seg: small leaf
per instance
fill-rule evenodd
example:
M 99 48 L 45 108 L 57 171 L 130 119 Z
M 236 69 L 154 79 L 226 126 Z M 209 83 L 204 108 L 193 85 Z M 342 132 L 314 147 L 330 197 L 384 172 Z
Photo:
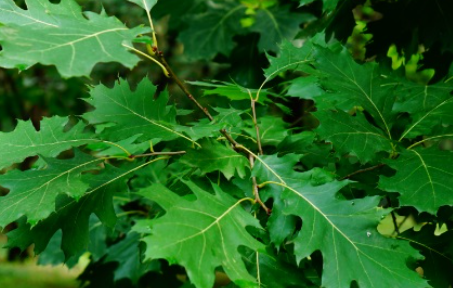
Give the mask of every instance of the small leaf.
M 202 148 L 197 150 L 193 149 L 186 152 L 188 153 L 182 157 L 180 161 L 186 165 L 200 169 L 203 174 L 216 171 L 222 172 L 229 181 L 236 173 L 240 178 L 244 178 L 246 175 L 246 170 L 249 166 L 248 158 L 236 152 L 232 148 L 213 140 L 205 140 L 200 143 Z
M 130 2 L 134 3 L 139 6 L 145 10 L 149 12 L 157 3 L 158 0 L 127 0 Z M 160 1 L 164 1 L 166 0 L 162 0 Z
M 313 61 L 314 59 L 313 51 L 313 47 L 310 42 L 306 44 L 300 48 L 296 48 L 291 42 L 287 41 L 283 41 L 280 47 L 280 52 L 278 57 L 267 56 L 270 63 L 270 67 L 264 70 L 266 79 L 265 78 L 265 83 L 268 82 L 274 78 L 279 74 L 289 70 L 293 70 L 297 71 L 301 69 L 305 70 L 305 65 Z
M 256 89 L 249 89 L 233 83 L 217 81 L 212 81 L 212 83 L 207 82 L 195 81 L 189 81 L 188 84 L 196 86 L 203 87 L 203 96 L 214 95 L 224 96 L 233 101 L 247 100 L 248 101 L 255 97 L 258 90 Z M 266 91 L 262 91 L 262 95 L 260 92 L 260 97 L 257 102 L 263 104 L 268 100 Z M 205 89 L 207 88 L 214 88 L 212 89 Z

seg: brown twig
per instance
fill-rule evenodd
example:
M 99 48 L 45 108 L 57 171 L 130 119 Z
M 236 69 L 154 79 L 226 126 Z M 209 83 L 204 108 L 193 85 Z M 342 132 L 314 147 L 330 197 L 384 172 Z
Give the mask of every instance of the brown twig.
M 135 155 L 131 155 L 128 157 L 133 159 L 137 158 L 141 158 L 153 156 L 161 156 L 165 155 L 169 156 L 178 155 L 186 154 L 186 151 L 178 151 L 174 152 L 155 152 L 143 154 Z
M 257 121 L 256 110 L 256 100 L 251 97 L 251 105 L 253 120 L 254 126 L 255 126 L 258 150 L 259 151 L 259 155 L 263 155 L 260 133 L 259 128 Z M 250 91 L 249 92 L 250 94 Z
M 158 55 L 161 62 L 168 72 L 168 76 L 173 79 L 180 88 L 189 99 L 194 102 L 199 109 L 205 114 L 210 121 L 214 120 L 212 116 L 209 112 L 207 108 L 203 107 L 193 96 L 184 84 L 174 72 L 170 66 L 169 65 L 164 56 L 163 52 L 160 51 L 156 54 Z
M 348 179 L 358 174 L 370 171 L 377 169 L 386 165 L 382 163 L 371 167 L 370 167 L 358 170 L 354 172 L 339 179 L 339 180 L 343 180 Z
M 253 187 L 253 193 L 255 197 L 255 202 L 259 203 L 261 207 L 265 210 L 265 211 L 269 216 L 271 213 L 271 209 L 269 209 L 261 199 L 259 193 L 259 188 L 257 184 L 256 177 L 252 177 Z M 249 160 L 251 167 L 251 169 L 253 169 L 254 163 L 254 159 L 253 155 L 249 154 Z

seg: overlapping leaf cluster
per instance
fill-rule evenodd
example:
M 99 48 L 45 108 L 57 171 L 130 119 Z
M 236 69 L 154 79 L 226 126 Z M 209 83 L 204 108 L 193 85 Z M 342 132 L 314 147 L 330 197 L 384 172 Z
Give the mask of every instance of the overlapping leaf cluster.
M 451 230 L 453 194 L 450 140 L 453 134 L 452 85 L 448 78 L 431 85 L 414 83 L 378 62 L 359 63 L 336 41 L 326 43 L 324 33 L 311 37 L 299 49 L 286 39 L 293 39 L 305 18 L 274 1 L 207 1 L 187 29 L 179 34 L 189 57 L 210 59 L 218 54 L 229 55 L 235 45 L 232 36 L 239 31 L 260 32 L 259 48 L 277 53 L 270 57 L 261 87 L 254 89 L 220 81 L 190 83 L 203 86 L 205 97 L 219 97 L 224 100 L 204 111 L 213 120 L 185 118 L 193 111 L 181 110 L 166 89 L 158 89 L 149 79 L 144 79 L 133 88 L 122 78 L 111 88 L 101 85 L 90 87 L 89 112 L 79 116 L 43 118 L 37 130 L 30 122 L 20 122 L 12 133 L 0 133 L 0 170 L 0 185 L 5 191 L 0 198 L 0 228 L 16 221 L 18 228 L 8 233 L 8 246 L 24 249 L 33 244 L 43 263 L 76 263 L 79 256 L 88 250 L 92 261 L 79 279 L 92 287 L 111 287 L 123 280 L 133 287 L 142 287 L 143 281 L 153 287 L 212 287 L 219 278 L 226 278 L 228 287 L 350 287 L 353 282 L 360 287 L 441 287 L 452 280 L 447 268 L 452 266 L 452 245 Z M 28 10 L 19 9 L 12 0 L 0 4 L 0 45 L 0 66 L 24 69 L 37 63 L 56 66 L 63 77 L 88 75 L 96 63 L 115 60 L 131 68 L 139 59 L 129 52 L 135 38 L 150 31 L 147 27 L 130 29 L 115 18 L 103 14 L 84 13 L 74 0 L 53 4 L 46 0 L 28 1 Z M 302 98 L 314 104 L 307 112 L 316 126 L 312 129 L 285 122 Z M 420 230 L 399 231 L 397 214 L 423 214 Z M 168 264 L 184 267 L 185 283 L 170 276 Z M 164 4 L 148 0 L 130 0 L 147 12 Z M 377 227 L 392 217 L 394 234 L 385 233 Z M 338 1 L 322 1 L 324 11 L 335 10 Z M 31 163 L 27 169 L 18 169 L 25 159 Z M 432 261 L 442 267 L 433 272 Z M 314 1 L 294 1 L 303 6 Z

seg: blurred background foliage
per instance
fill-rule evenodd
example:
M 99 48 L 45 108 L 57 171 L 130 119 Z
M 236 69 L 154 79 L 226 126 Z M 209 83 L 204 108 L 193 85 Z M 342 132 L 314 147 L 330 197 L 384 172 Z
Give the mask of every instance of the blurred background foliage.
M 269 65 L 265 54 L 278 55 L 281 41 L 289 40 L 299 47 L 308 38 L 325 29 L 327 39 L 336 39 L 347 45 L 354 58 L 359 62 L 376 60 L 395 73 L 404 74 L 409 80 L 421 83 L 433 83 L 445 77 L 453 77 L 453 0 L 428 1 L 420 0 L 259 0 L 160 0 L 153 11 L 160 46 L 176 73 L 183 79 L 189 81 L 208 81 L 212 79 L 233 82 L 248 88 L 257 88 L 263 81 L 263 69 Z M 105 63 L 96 66 L 90 79 L 76 78 L 62 79 L 54 68 L 37 65 L 19 74 L 17 70 L 0 70 L 0 131 L 13 131 L 18 119 L 31 119 L 38 130 L 40 118 L 56 115 L 78 115 L 90 109 L 80 98 L 88 97 L 89 86 L 101 83 L 111 87 L 119 77 L 128 79 L 132 86 L 144 77 L 148 77 L 163 90 L 168 84 L 172 100 L 182 109 L 193 109 L 192 105 L 161 72 L 156 65 L 143 61 L 131 71 L 117 64 Z M 126 267 L 118 267 L 118 259 L 103 260 L 108 249 L 121 249 L 115 245 L 122 234 L 120 228 L 115 234 L 106 236 L 105 230 L 99 234 L 104 246 L 96 247 L 99 255 L 90 255 L 99 261 L 90 263 L 80 280 L 95 279 L 102 279 L 103 283 L 91 283 L 89 287 L 133 287 L 130 281 L 114 281 L 114 271 L 118 269 L 134 270 L 133 263 Z M 278 98 L 279 93 L 285 93 L 287 88 L 280 78 L 270 82 L 269 104 L 273 113 L 284 115 L 284 126 L 299 129 L 316 126 L 309 113 L 313 108 L 313 102 L 292 97 L 287 103 Z M 124 0 L 77 0 L 84 10 L 100 12 L 104 9 L 108 15 L 116 16 L 131 28 L 148 22 L 141 8 Z M 162 273 L 139 273 L 136 280 L 137 287 L 146 287 L 144 278 L 154 279 L 152 283 L 163 283 L 155 287 L 181 287 L 184 277 L 179 269 L 160 262 Z M 42 264 L 55 264 L 65 255 L 50 255 L 59 244 L 57 236 L 40 259 Z M 205 106 L 215 102 L 217 107 L 229 108 L 229 102 L 214 93 L 209 93 L 199 101 Z M 8 254 L 2 254 L 2 258 L 15 259 L 20 252 L 11 249 Z M 9 268 L 0 268 L 0 287 L 12 287 L 13 284 L 1 283 L 2 275 Z M 190 85 L 194 95 L 199 96 L 203 93 L 200 86 Z M 15 0 L 16 4 L 26 9 L 25 0 Z M 196 111 L 187 120 L 200 118 Z M 72 283 L 62 284 L 57 287 L 72 287 Z M 75 265 L 79 259 L 71 259 L 69 265 Z M 23 287 L 41 287 L 36 284 Z M 257 113 L 266 113 L 267 109 L 263 109 Z M 242 105 L 250 105 L 246 99 Z M 130 225 L 126 219 L 122 225 Z

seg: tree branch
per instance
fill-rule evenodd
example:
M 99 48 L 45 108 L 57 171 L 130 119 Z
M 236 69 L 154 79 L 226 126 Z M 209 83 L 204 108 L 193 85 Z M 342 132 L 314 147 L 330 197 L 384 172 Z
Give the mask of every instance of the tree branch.
M 180 88 L 189 99 L 194 102 L 199 109 L 205 114 L 210 121 L 214 120 L 212 116 L 209 112 L 207 108 L 203 107 L 193 96 L 184 84 L 174 72 L 170 66 L 169 65 L 164 56 L 163 52 L 159 51 L 158 50 L 157 54 L 159 57 L 160 61 L 164 67 L 165 67 L 168 72 L 169 77 L 173 79 Z
M 135 155 L 131 155 L 128 157 L 133 159 L 137 158 L 141 158 L 153 156 L 160 156 L 165 155 L 169 156 L 178 155 L 186 154 L 186 151 L 179 151 L 175 152 L 155 152 L 143 154 Z
M 381 163 L 375 166 L 370 167 L 358 170 L 354 172 L 339 179 L 339 180 L 343 180 L 348 179 L 358 174 L 370 171 L 377 169 L 386 165 Z

